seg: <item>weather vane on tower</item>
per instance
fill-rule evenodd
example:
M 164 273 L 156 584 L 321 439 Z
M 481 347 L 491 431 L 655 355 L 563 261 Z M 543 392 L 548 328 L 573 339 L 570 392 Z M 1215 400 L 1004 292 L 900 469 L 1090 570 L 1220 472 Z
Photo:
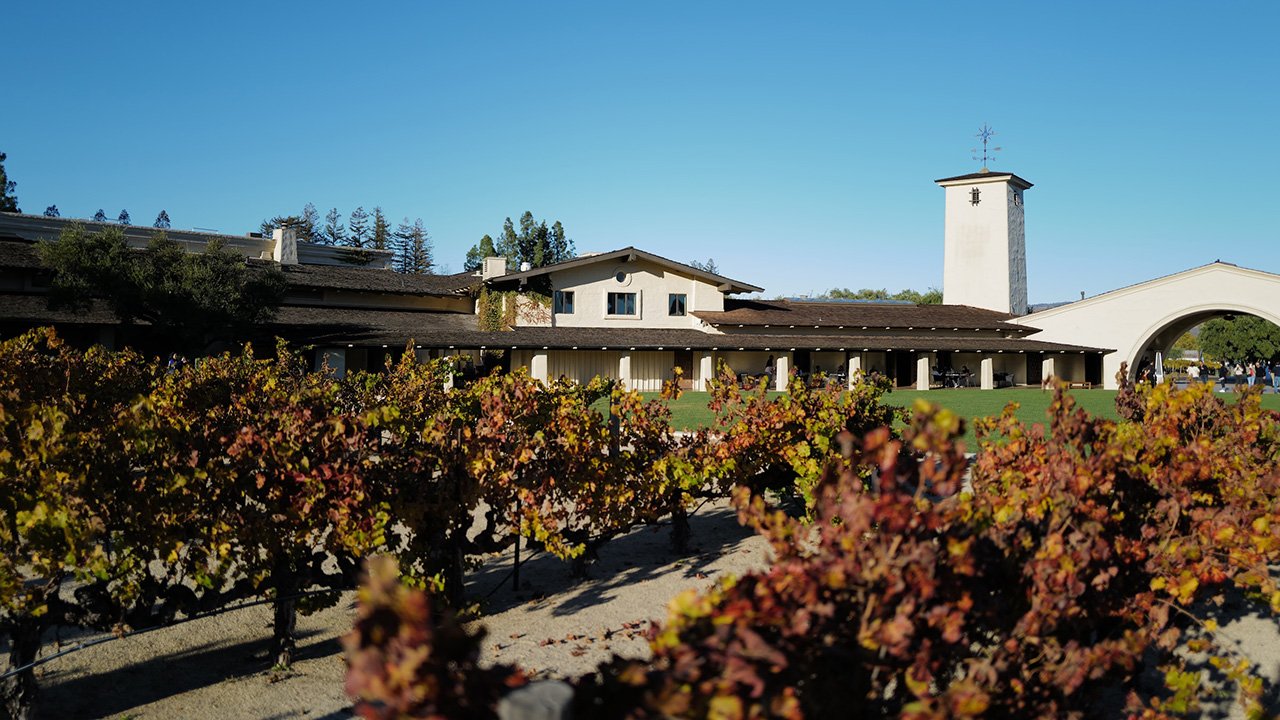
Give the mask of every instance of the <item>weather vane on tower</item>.
M 996 158 L 990 154 L 1003 149 L 999 147 L 992 148 L 989 152 L 987 145 L 990 137 L 997 133 L 985 123 L 980 132 L 974 136 L 982 138 L 983 147 L 981 157 L 974 155 L 973 159 L 982 161 L 984 171 L 989 161 L 993 163 Z M 970 152 L 977 153 L 978 149 L 974 149 Z

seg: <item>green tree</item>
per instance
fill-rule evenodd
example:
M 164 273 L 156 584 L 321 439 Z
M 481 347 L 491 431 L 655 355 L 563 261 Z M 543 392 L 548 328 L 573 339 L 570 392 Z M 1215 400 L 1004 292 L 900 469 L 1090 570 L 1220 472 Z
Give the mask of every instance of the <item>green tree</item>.
M 285 284 L 283 275 L 275 266 L 251 267 L 244 256 L 224 249 L 219 241 L 210 242 L 203 253 L 191 253 L 161 232 L 155 233 L 146 250 L 131 250 L 121 229 L 114 227 L 92 234 L 76 223 L 64 230 L 56 241 L 41 241 L 36 248 L 44 264 L 55 272 L 47 300 L 52 309 L 87 309 L 95 298 L 105 301 L 124 325 L 146 322 L 154 341 L 192 355 L 201 355 L 212 342 L 248 340 L 256 326 L 271 320 L 282 298 Z
M 371 247 L 378 250 L 384 250 L 391 249 L 393 239 L 391 227 L 384 214 L 381 206 L 375 206 L 373 213 L 373 223 L 372 236 L 370 244 Z
M 347 240 L 346 236 L 345 227 L 341 215 L 335 206 L 325 215 L 325 223 L 318 237 L 319 243 L 327 245 L 345 245 Z
M 527 211 L 520 217 L 520 229 L 518 233 L 510 217 L 506 219 L 503 229 L 495 243 L 496 255 L 507 257 L 509 264 L 517 266 L 528 262 L 531 267 L 541 267 L 576 257 L 573 241 L 566 236 L 563 226 L 557 220 L 549 229 L 545 221 L 536 221 L 531 212 Z M 479 246 L 475 246 L 468 254 L 469 259 L 480 252 Z
M 410 274 L 429 274 L 433 266 L 431 239 L 425 229 L 421 218 L 417 218 L 412 224 L 406 216 L 395 232 L 396 242 L 396 265 L 399 272 Z
M 56 204 L 47 207 L 44 212 L 44 216 L 49 217 L 53 217 L 55 218 L 60 217 L 60 212 L 56 205 Z
M 16 187 L 16 182 L 8 179 L 3 165 L 6 158 L 6 153 L 0 153 L 0 212 L 20 213 L 15 193 Z
M 171 222 L 167 211 L 162 209 L 155 220 L 153 226 L 158 229 L 170 229 L 171 226 Z
M 317 228 L 319 221 L 319 215 L 313 203 L 307 203 L 304 207 L 301 218 L 302 222 L 298 229 L 298 241 L 316 242 L 318 233 Z
M 120 213 L 117 218 L 117 223 L 121 225 L 131 225 L 131 219 L 130 215 L 126 209 L 122 209 Z
M 695 260 L 688 263 L 689 266 L 702 271 L 714 274 L 719 274 L 719 270 L 715 263 L 714 259 L 710 258 L 705 263 Z
M 97 222 L 105 222 L 107 218 L 105 211 L 100 207 L 92 217 L 92 219 Z
M 474 246 L 467 252 L 464 263 L 464 271 L 469 272 L 473 272 L 482 269 L 483 261 L 486 257 L 497 257 L 498 254 L 495 248 L 493 239 L 487 234 L 483 236 L 478 244 Z
M 1184 357 L 1185 353 L 1189 351 L 1197 351 L 1200 349 L 1197 337 L 1189 332 L 1185 332 L 1175 342 L 1169 353 L 1170 359 L 1176 359 Z
M 369 238 L 368 215 L 364 210 L 362 206 L 358 206 L 351 214 L 348 223 L 348 233 L 347 237 L 348 243 L 351 247 L 364 248 Z
M 1213 318 L 1201 326 L 1198 341 L 1199 347 L 1207 359 L 1236 361 L 1261 360 L 1275 361 L 1280 358 L 1280 327 L 1264 319 L 1249 315 Z
M 265 236 L 270 237 L 276 228 L 293 228 L 297 241 L 314 242 L 317 232 L 315 225 L 318 219 L 314 205 L 308 202 L 301 215 L 282 216 L 278 215 L 263 221 L 260 225 L 260 231 Z
M 942 292 L 934 287 L 923 293 L 909 289 L 892 294 L 885 289 L 870 289 L 866 288 L 855 291 L 847 288 L 834 288 L 818 297 L 829 299 L 860 300 L 885 300 L 902 301 L 928 305 L 937 304 L 942 304 Z

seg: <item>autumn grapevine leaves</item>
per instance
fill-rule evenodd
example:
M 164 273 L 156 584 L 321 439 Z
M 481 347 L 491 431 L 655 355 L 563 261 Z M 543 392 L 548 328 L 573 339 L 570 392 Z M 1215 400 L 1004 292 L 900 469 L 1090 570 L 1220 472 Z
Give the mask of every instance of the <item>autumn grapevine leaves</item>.
M 1024 426 L 1011 413 L 979 423 L 979 452 L 967 487 L 963 482 L 966 463 L 952 442 L 962 431 L 957 416 L 922 404 L 900 436 L 884 426 L 827 436 L 796 433 L 789 453 L 776 438 L 814 405 L 752 405 L 734 410 L 735 428 L 720 443 L 752 459 L 751 438 L 769 449 L 774 465 L 724 468 L 717 479 L 732 490 L 742 520 L 768 538 L 777 559 L 768 570 L 722 581 L 703 593 L 687 592 L 672 603 L 667 621 L 648 630 L 651 661 L 614 660 L 573 681 L 575 718 L 811 718 L 861 716 L 932 718 L 1117 716 L 1167 718 L 1195 715 L 1205 695 L 1230 691 L 1251 717 L 1264 717 L 1263 686 L 1247 659 L 1216 639 L 1222 606 L 1231 598 L 1272 616 L 1280 612 L 1280 595 L 1272 571 L 1280 552 L 1280 419 L 1249 394 L 1227 404 L 1204 388 L 1124 387 L 1117 398 L 1125 420 L 1117 423 L 1088 416 L 1058 389 L 1045 425 Z M 347 687 L 366 718 L 491 717 L 497 700 L 528 679 L 518 668 L 469 666 L 463 659 L 479 652 L 482 634 L 461 633 L 445 609 L 409 616 L 405 604 L 439 607 L 434 600 L 403 587 L 388 561 L 369 570 L 354 634 L 345 639 L 351 663 Z M 755 486 L 763 477 L 776 481 L 783 456 L 810 508 L 808 521 L 778 512 Z M 1160 688 L 1137 682 L 1144 672 L 1164 680 Z M 816 478 L 801 478 L 810 458 L 821 470 Z M 450 636 L 453 645 L 434 644 L 439 633 Z M 470 682 L 476 692 L 450 694 Z
M 687 508 L 726 491 L 738 465 L 760 475 L 778 463 L 814 473 L 805 457 L 736 459 L 732 445 L 708 442 L 706 433 L 677 438 L 664 405 L 603 382 L 543 386 L 521 373 L 484 378 L 462 390 L 444 392 L 444 364 L 419 364 L 410 353 L 380 373 L 350 373 L 339 381 L 311 371 L 304 359 L 283 345 L 263 355 L 222 355 L 174 369 L 130 351 L 74 350 L 49 330 L 37 330 L 0 345 L 0 548 L 0 626 L 11 638 L 11 668 L 34 660 L 44 628 L 69 625 L 126 633 L 258 597 L 277 598 L 271 653 L 276 664 L 288 666 L 294 651 L 294 618 L 333 601 L 336 595 L 295 597 L 308 590 L 350 587 L 357 582 L 361 558 L 375 552 L 395 555 L 404 580 L 458 604 L 464 571 L 485 555 L 512 546 L 520 537 L 578 565 L 612 537 L 637 525 L 672 516 L 680 526 Z M 5 679 L 4 701 L 13 714 L 33 705 L 37 689 L 30 671 Z M 788 433 L 829 433 L 813 422 L 792 419 Z M 608 396 L 613 421 L 590 409 L 592 402 Z M 717 403 L 743 403 L 723 389 Z

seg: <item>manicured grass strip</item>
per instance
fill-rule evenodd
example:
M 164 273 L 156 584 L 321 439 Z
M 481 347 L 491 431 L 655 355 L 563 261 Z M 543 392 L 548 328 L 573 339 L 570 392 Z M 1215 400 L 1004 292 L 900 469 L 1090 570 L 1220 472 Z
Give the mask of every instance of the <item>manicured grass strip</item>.
M 923 391 L 899 389 L 882 396 L 885 403 L 910 408 L 918 397 L 937 404 L 968 419 L 963 440 L 969 452 L 976 449 L 976 436 L 973 430 L 973 419 L 1000 414 L 1009 402 L 1019 403 L 1016 415 L 1022 422 L 1029 424 L 1046 421 L 1046 414 L 1051 398 L 1051 393 L 1037 388 L 1008 388 L 986 391 L 978 389 L 965 388 Z M 698 392 L 685 392 L 680 399 L 671 403 L 672 425 L 678 429 L 694 430 L 715 425 L 715 416 L 707 406 L 709 394 Z M 1114 406 L 1116 391 L 1099 389 L 1070 391 L 1079 406 L 1094 415 L 1110 419 L 1119 419 Z M 1280 412 L 1280 395 L 1268 393 L 1262 396 L 1262 407 Z M 608 411 L 608 400 L 601 400 L 591 407 L 605 415 Z M 644 393 L 646 399 L 658 398 L 658 393 Z M 1221 394 L 1224 399 L 1234 397 L 1229 394 Z

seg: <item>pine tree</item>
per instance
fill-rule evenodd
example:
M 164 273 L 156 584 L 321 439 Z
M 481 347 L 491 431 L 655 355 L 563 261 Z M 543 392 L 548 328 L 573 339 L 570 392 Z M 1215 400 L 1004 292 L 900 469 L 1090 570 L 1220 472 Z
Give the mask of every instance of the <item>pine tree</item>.
M 166 210 L 162 209 L 159 213 L 154 222 L 153 227 L 160 229 L 170 229 L 171 225 L 170 219 Z
M 93 220 L 99 222 L 104 222 L 108 219 L 103 209 L 99 208 L 92 218 Z
M 348 244 L 353 247 L 360 248 L 364 248 L 369 237 L 369 232 L 368 221 L 369 215 L 363 210 L 362 206 L 358 206 L 351 214 L 348 224 Z
M 20 213 L 15 193 L 16 188 L 16 182 L 8 180 L 3 164 L 7 156 L 5 153 L 0 153 L 0 212 Z
M 498 255 L 492 238 L 486 234 L 482 238 L 478 244 L 474 246 L 467 252 L 464 263 L 464 271 L 469 272 L 473 272 L 482 269 L 484 259 L 488 257 L 494 257 Z
M 550 229 L 544 221 L 536 221 L 531 212 L 527 211 L 520 218 L 520 232 L 516 232 L 514 225 L 509 217 L 505 221 L 503 230 L 496 243 L 497 254 L 507 257 L 509 263 L 518 266 L 528 262 L 531 267 L 540 267 L 570 259 L 575 256 L 572 240 L 566 237 L 563 226 L 557 220 Z
M 709 258 L 705 263 L 695 260 L 688 263 L 690 266 L 703 271 L 714 274 L 720 274 L 713 258 Z
M 124 225 L 131 225 L 131 219 L 130 215 L 126 209 L 122 209 L 120 213 L 117 218 L 117 224 Z
M 422 219 L 416 217 L 412 230 L 409 247 L 413 270 L 417 274 L 430 274 L 434 267 L 432 241 L 424 226 Z
M 57 218 L 60 217 L 60 212 L 56 205 L 56 204 L 47 207 L 44 212 L 44 216 Z
M 393 237 L 394 266 L 397 271 L 403 273 L 412 273 L 408 244 L 412 229 L 409 219 L 405 217 L 394 232 Z
M 372 249 L 385 250 L 392 249 L 393 238 L 390 226 L 380 206 L 375 206 L 373 213 L 373 230 L 371 244 Z
M 319 221 L 319 217 L 318 212 L 313 203 L 307 203 L 304 208 L 301 218 L 301 222 L 297 228 L 297 238 L 299 241 L 312 242 L 316 241 L 317 232 L 316 227 Z
M 319 240 L 321 244 L 330 245 L 342 245 L 346 244 L 346 240 L 345 227 L 338 209 L 335 207 L 328 212 L 325 218 L 325 224 L 319 236 Z
M 276 216 L 265 220 L 260 225 L 260 232 L 265 237 L 272 237 L 274 229 L 281 228 L 292 228 L 299 233 L 302 220 L 299 216 Z
M 396 245 L 396 256 L 395 263 L 397 271 L 407 274 L 429 274 L 433 265 L 431 240 L 425 229 L 422 219 L 418 217 L 412 224 L 406 216 L 395 231 Z
M 520 253 L 520 246 L 519 236 L 515 233 L 513 222 L 509 216 L 505 220 L 503 229 L 498 238 L 496 244 L 496 249 L 498 254 L 507 258 L 510 264 L 514 264 L 518 265 L 522 259 Z
M 548 254 L 544 259 L 546 264 L 552 264 L 571 259 L 576 255 L 573 240 L 566 237 L 565 229 L 559 221 L 555 221 L 550 230 L 548 238 Z

